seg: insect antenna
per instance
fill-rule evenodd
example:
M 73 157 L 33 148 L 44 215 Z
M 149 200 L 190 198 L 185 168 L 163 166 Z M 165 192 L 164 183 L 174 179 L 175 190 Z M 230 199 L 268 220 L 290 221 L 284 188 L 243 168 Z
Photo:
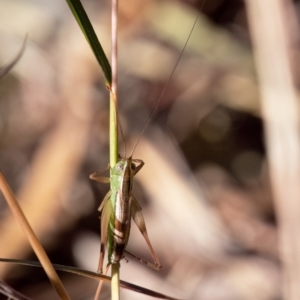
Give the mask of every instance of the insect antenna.
M 170 83 L 178 65 L 184 53 L 191 36 L 198 20 L 200 15 L 200 13 L 198 13 L 188 36 L 176 62 L 173 68 L 170 76 L 161 93 L 158 100 L 155 105 L 155 106 L 150 115 L 143 129 L 139 135 L 130 156 L 131 158 L 141 138 L 148 126 L 157 110 L 158 107 L 166 91 L 166 90 Z M 200 11 L 201 11 L 206 1 L 207 0 L 204 0 L 201 6 Z

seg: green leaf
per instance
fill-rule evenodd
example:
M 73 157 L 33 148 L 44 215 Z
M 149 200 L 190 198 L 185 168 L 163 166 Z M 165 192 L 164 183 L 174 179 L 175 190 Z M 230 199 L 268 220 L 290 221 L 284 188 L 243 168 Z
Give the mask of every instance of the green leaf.
M 99 41 L 91 23 L 80 1 L 81 0 L 66 0 L 73 14 L 92 50 L 103 71 L 106 81 L 106 85 L 108 89 L 110 89 L 112 77 L 111 72 L 111 68 L 109 62 Z

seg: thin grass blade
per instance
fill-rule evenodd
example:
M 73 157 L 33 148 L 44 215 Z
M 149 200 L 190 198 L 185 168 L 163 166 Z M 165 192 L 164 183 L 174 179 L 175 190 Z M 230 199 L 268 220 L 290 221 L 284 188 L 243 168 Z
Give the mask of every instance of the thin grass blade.
M 27 39 L 27 36 L 26 36 L 23 43 L 21 48 L 16 56 L 8 65 L 1 67 L 0 68 L 0 79 L 2 78 L 10 72 L 10 71 L 15 65 L 19 60 L 24 52 Z
M 0 189 L 12 213 L 15 218 L 19 223 L 25 234 L 31 246 L 38 258 L 41 262 L 43 264 L 43 268 L 59 297 L 63 300 L 71 300 L 67 293 L 61 281 L 51 263 L 44 249 L 38 239 L 29 223 L 13 193 L 1 172 L 0 173 Z
M 74 16 L 82 31 L 92 50 L 95 56 L 103 71 L 106 82 L 106 87 L 110 90 L 112 78 L 111 71 L 111 67 L 103 49 L 99 41 L 91 23 L 84 8 L 79 0 L 66 0 Z
M 53 264 L 53 267 L 58 271 L 62 271 L 91 278 L 99 280 L 99 279 L 107 282 L 111 282 L 111 277 L 100 274 L 86 270 L 74 267 L 61 265 L 57 264 Z M 168 300 L 179 300 L 179 299 L 168 296 L 137 285 L 121 280 L 120 281 L 120 287 L 143 294 L 156 298 Z M 14 263 L 15 264 L 28 266 L 35 267 L 42 267 L 40 263 L 36 261 L 32 261 L 12 259 L 0 258 L 0 262 Z
M 1 294 L 7 297 L 7 299 L 14 300 L 31 300 L 33 299 L 29 298 L 22 294 L 18 292 L 12 288 L 7 284 L 1 280 L 0 281 L 0 294 Z

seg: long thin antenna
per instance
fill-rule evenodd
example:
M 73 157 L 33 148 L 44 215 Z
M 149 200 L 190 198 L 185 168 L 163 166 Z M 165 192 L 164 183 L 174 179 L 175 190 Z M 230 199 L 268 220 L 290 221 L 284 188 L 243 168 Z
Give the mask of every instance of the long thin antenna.
M 174 67 L 168 80 L 163 89 L 158 101 L 157 101 L 155 106 L 147 121 L 136 142 L 130 156 L 131 158 L 141 138 L 148 126 L 151 121 L 152 118 L 156 112 L 157 109 L 164 95 L 166 90 L 170 83 L 177 67 L 184 53 L 191 36 L 198 20 L 200 15 L 200 12 L 199 12 L 194 22 L 187 39 L 182 50 L 181 51 L 179 56 Z M 202 10 L 206 0 L 204 0 L 200 9 L 200 11 Z

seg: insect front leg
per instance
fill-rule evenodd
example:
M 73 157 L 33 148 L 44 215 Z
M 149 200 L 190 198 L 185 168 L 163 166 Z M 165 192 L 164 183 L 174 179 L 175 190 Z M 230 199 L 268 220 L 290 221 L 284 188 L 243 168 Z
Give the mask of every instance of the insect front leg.
M 134 175 L 136 175 L 141 169 L 144 165 L 145 164 L 144 161 L 143 161 L 139 159 L 133 159 L 132 161 L 135 163 L 140 163 L 138 164 L 140 165 L 136 166 Z
M 110 169 L 110 166 L 108 165 L 105 170 L 99 172 L 95 172 L 89 176 L 89 178 L 95 181 L 102 183 L 110 183 L 110 179 L 109 177 L 105 177 L 100 174 L 109 169 Z
M 101 237 L 100 254 L 97 273 L 99 274 L 103 274 L 103 263 L 105 254 L 105 250 L 108 238 L 108 231 L 109 227 L 110 215 L 112 211 L 112 208 L 110 199 L 111 195 L 111 191 L 109 191 L 104 198 L 98 210 L 101 212 L 102 210 L 101 217 Z M 103 284 L 103 280 L 100 280 L 94 299 L 95 300 L 96 300 L 100 299 L 100 295 L 102 288 Z M 109 267 L 109 263 L 105 270 L 104 275 L 106 275 L 108 271 Z
M 154 262 L 154 264 L 147 261 L 131 253 L 126 250 L 127 253 L 150 267 L 156 269 L 154 270 L 159 270 L 163 267 L 162 266 L 159 261 L 158 257 L 155 252 L 152 246 L 149 238 L 148 235 L 145 222 L 142 214 L 140 205 L 138 203 L 134 197 L 132 195 L 131 200 L 131 214 L 133 219 L 143 236 L 147 244 Z

